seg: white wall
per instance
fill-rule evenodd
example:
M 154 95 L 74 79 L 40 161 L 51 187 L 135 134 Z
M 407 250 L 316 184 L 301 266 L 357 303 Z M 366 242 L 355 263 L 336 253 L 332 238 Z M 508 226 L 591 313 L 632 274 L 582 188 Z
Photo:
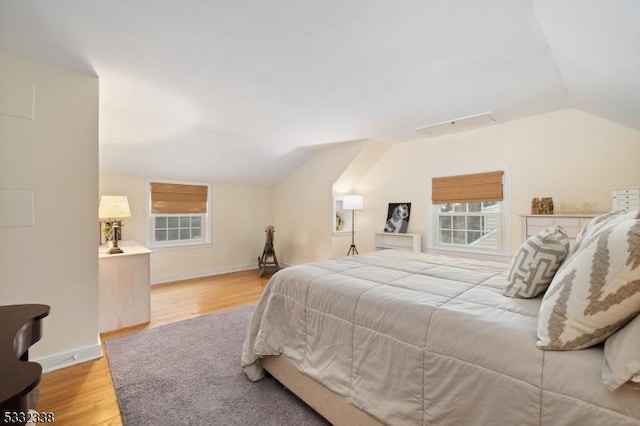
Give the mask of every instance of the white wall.
M 220 184 L 213 183 L 212 188 L 212 218 L 213 244 L 209 247 L 188 248 L 157 250 L 151 255 L 151 282 L 157 283 L 205 276 L 241 270 L 258 268 L 257 259 L 264 247 L 265 227 L 273 223 L 273 199 L 272 188 L 255 186 Z M 100 195 L 128 195 L 132 217 L 123 220 L 123 240 L 134 240 L 141 244 L 146 244 L 145 228 L 147 224 L 146 178 L 139 176 L 100 174 Z
M 304 164 L 275 187 L 274 192 L 275 248 L 279 258 L 289 264 L 296 264 L 333 257 L 332 241 L 333 237 L 333 185 L 367 144 L 365 140 L 331 145 L 320 149 Z M 339 238 L 346 241 L 345 253 L 351 243 L 344 238 Z
M 510 252 L 514 251 L 521 242 L 521 224 L 517 214 L 529 213 L 531 200 L 534 196 L 552 196 L 557 209 L 563 202 L 596 202 L 600 211 L 611 209 L 611 189 L 640 186 L 640 132 L 619 125 L 577 110 L 562 110 L 489 127 L 433 138 L 425 138 L 392 146 L 383 157 L 357 185 L 357 190 L 365 195 L 366 209 L 358 214 L 358 246 L 360 251 L 373 250 L 373 233 L 382 231 L 389 202 L 413 202 L 408 232 L 423 234 L 423 248 L 426 247 L 426 228 L 428 176 L 510 167 L 510 197 L 511 201 L 510 222 Z
M 611 190 L 615 188 L 640 187 L 640 132 L 577 110 L 569 109 L 436 138 L 424 138 L 392 145 L 379 157 L 374 155 L 369 172 L 344 186 L 340 175 L 361 157 L 368 142 L 325 147 L 275 188 L 275 220 L 283 255 L 290 265 L 345 255 L 350 243 L 350 235 L 332 237 L 333 218 L 331 188 L 339 188 L 339 192 L 363 193 L 365 209 L 356 214 L 356 245 L 361 253 L 374 249 L 373 233 L 383 231 L 389 202 L 412 202 L 412 214 L 408 232 L 423 234 L 423 249 L 427 244 L 427 204 L 428 176 L 508 168 L 510 173 L 510 228 L 509 251 L 513 252 L 521 242 L 521 222 L 517 215 L 529 212 L 531 199 L 536 196 L 553 196 L 557 208 L 562 203 L 590 201 L 597 203 L 599 212 L 611 209 Z
M 51 315 L 44 320 L 43 339 L 33 347 L 30 353 L 32 359 L 40 360 L 47 369 L 71 362 L 74 354 L 79 356 L 78 362 L 101 354 L 98 330 L 98 280 L 96 246 L 97 242 L 98 174 L 98 77 L 82 74 L 0 49 L 0 78 L 9 83 L 0 95 L 5 112 L 30 100 L 20 90 L 12 91 L 11 87 L 35 85 L 35 113 L 32 119 L 14 117 L 0 113 L 0 190 L 20 189 L 33 192 L 35 221 L 33 226 L 0 226 L 0 304 L 41 303 L 51 305 Z M 10 206 L 0 206 L 5 212 Z
M 357 193 L 356 186 L 361 179 L 366 175 L 373 166 L 385 153 L 389 149 L 390 145 L 374 141 L 367 141 L 359 146 L 360 148 L 353 160 L 334 183 L 332 189 L 334 196 L 339 197 L 344 194 Z M 344 255 L 350 250 L 351 238 L 351 229 L 352 217 L 350 213 L 346 212 L 344 232 L 334 232 L 332 240 L 332 257 L 338 257 Z M 356 229 L 360 220 L 359 212 L 356 212 L 355 223 Z

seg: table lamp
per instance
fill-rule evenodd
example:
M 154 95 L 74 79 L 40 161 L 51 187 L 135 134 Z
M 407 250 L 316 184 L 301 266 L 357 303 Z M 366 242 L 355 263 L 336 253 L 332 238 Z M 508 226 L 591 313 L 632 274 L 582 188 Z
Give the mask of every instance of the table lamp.
M 99 219 L 105 222 L 105 226 L 110 227 L 113 231 L 113 246 L 106 252 L 109 254 L 123 253 L 122 249 L 118 247 L 119 230 L 122 226 L 121 219 L 131 217 L 131 215 L 128 200 L 126 196 L 119 196 L 103 195 L 101 198 L 99 208 Z

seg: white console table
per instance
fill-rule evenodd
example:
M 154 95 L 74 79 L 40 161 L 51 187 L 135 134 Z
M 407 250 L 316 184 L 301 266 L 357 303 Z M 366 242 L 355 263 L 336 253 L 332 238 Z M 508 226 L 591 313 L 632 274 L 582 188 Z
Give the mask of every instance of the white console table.
M 421 252 L 421 234 L 413 233 L 390 233 L 382 232 L 374 234 L 374 244 L 376 250 L 385 249 L 392 249 L 407 250 L 417 252 Z
M 152 251 L 134 241 L 122 241 L 118 244 L 125 253 L 107 255 L 107 246 L 100 246 L 98 251 L 99 261 L 99 324 L 101 333 L 148 322 L 150 318 L 150 255 Z

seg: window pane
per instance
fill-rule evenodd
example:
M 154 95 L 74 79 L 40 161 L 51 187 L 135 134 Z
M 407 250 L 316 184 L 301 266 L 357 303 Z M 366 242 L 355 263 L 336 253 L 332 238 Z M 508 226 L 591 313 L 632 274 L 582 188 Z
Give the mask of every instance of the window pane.
M 155 220 L 155 228 L 166 228 L 167 226 L 167 217 L 156 217 Z
M 155 233 L 155 240 L 158 241 L 166 241 L 167 237 L 167 231 L 165 230 L 156 230 Z
M 179 231 L 176 229 L 172 230 L 170 229 L 167 233 L 167 239 L 171 241 L 175 241 L 179 239 Z
M 447 229 L 451 229 L 451 216 L 440 216 L 440 228 Z
M 482 217 L 478 216 L 469 216 L 467 219 L 467 228 L 470 230 L 479 230 L 483 229 L 481 227 Z
M 180 240 L 188 240 L 191 238 L 190 235 L 190 229 L 181 229 L 179 230 Z
M 452 204 L 448 203 L 444 204 L 441 204 L 440 207 L 440 212 L 445 213 L 453 211 L 453 207 Z
M 459 229 L 464 230 L 465 228 L 465 217 L 463 216 L 454 216 L 452 221 L 453 225 L 452 228 L 455 229 Z
M 481 237 L 481 233 L 476 231 L 471 231 L 467 232 L 467 244 L 469 244 L 473 243 Z
M 455 212 L 462 212 L 462 213 L 466 212 L 467 205 L 465 204 L 467 203 L 454 203 L 453 206 Z
M 188 228 L 191 226 L 190 221 L 190 217 L 186 216 L 188 217 L 180 217 L 179 220 L 180 224 L 180 228 Z
M 481 212 L 482 208 L 482 203 L 478 202 L 473 202 L 475 203 L 468 203 L 468 211 L 471 212 Z
M 483 230 L 486 231 L 490 231 L 498 228 L 499 223 L 497 218 L 492 216 L 486 216 L 484 219 L 484 226 Z
M 483 206 L 482 211 L 485 212 L 499 212 L 500 210 L 500 205 L 495 201 L 490 201 L 488 202 L 482 202 Z
M 191 218 L 191 226 L 195 228 L 198 227 L 198 228 L 201 227 L 201 218 L 196 216 L 192 217 Z
M 453 244 L 462 244 L 462 245 L 466 244 L 466 232 L 464 231 L 452 231 L 452 240 Z
M 177 217 L 168 217 L 168 228 L 178 228 L 179 226 L 179 218 Z
M 191 239 L 197 239 L 201 238 L 201 228 L 192 228 L 191 231 Z
M 451 243 L 451 231 L 440 231 L 440 242 L 443 243 L 447 244 Z

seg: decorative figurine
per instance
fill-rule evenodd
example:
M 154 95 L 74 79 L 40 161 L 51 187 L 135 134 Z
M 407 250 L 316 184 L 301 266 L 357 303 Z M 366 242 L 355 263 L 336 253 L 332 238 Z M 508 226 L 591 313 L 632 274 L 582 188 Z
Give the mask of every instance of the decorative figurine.
M 552 197 L 544 197 L 540 198 L 536 197 L 532 199 L 531 206 L 531 210 L 532 214 L 554 214 L 554 206 Z
M 540 205 L 541 203 L 541 209 L 540 213 L 543 214 L 553 214 L 554 210 L 554 206 L 552 197 L 543 197 L 541 200 Z
M 531 206 L 531 213 L 534 214 L 540 214 L 540 199 L 537 197 L 536 197 L 532 199 Z

